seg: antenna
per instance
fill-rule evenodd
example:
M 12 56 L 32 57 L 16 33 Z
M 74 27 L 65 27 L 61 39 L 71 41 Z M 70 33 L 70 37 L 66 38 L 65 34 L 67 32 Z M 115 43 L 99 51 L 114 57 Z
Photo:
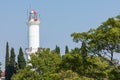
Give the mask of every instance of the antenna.
M 29 3 L 29 8 L 27 10 L 27 19 L 30 20 L 30 16 L 31 6 Z
M 31 10 L 31 3 L 29 6 L 29 13 Z
M 29 10 L 27 8 L 27 20 L 29 17 Z

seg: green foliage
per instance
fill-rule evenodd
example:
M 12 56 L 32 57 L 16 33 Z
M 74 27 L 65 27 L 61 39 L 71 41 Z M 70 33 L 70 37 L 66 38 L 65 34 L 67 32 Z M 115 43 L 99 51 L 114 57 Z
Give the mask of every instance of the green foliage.
M 11 48 L 10 63 L 8 67 L 9 75 L 9 76 L 8 80 L 9 80 L 16 71 L 16 67 L 15 56 L 14 48 Z
M 80 50 L 81 52 L 81 49 L 77 47 L 75 47 L 75 48 L 71 50 L 72 51 L 68 53 L 74 53 L 81 54 Z
M 120 78 L 120 65 L 118 66 L 117 67 L 112 69 L 109 74 L 109 79 L 114 80 L 119 80 Z
M 81 53 L 79 52 L 79 48 L 76 48 L 72 50 L 67 54 L 63 55 L 62 57 L 58 54 L 50 51 L 50 49 L 42 49 L 41 52 L 37 52 L 35 55 L 31 55 L 31 59 L 30 63 L 33 65 L 29 67 L 29 66 L 24 69 L 19 70 L 12 78 L 12 80 L 17 80 L 15 79 L 22 80 L 102 80 L 106 79 L 110 80 L 119 79 L 119 74 L 118 73 L 120 72 L 113 72 L 119 69 L 119 66 L 118 69 L 115 69 L 114 66 L 110 65 L 108 61 L 104 59 L 106 58 L 104 56 L 104 58 L 97 56 L 92 56 L 88 54 L 86 57 L 86 59 L 85 61 Z M 114 75 L 117 74 L 118 74 L 118 75 Z M 77 49 L 78 51 L 76 51 Z M 80 53 L 77 53 L 78 52 Z
M 69 49 L 68 46 L 65 46 L 65 54 L 68 53 L 69 53 Z
M 9 45 L 7 41 L 6 46 L 6 50 L 5 63 L 5 74 L 6 72 L 5 76 L 7 80 L 8 80 L 9 75 L 9 71 L 8 70 L 10 62 L 9 55 Z
M 23 75 L 28 74 L 32 77 L 29 78 L 29 76 L 23 76 L 21 73 L 21 71 L 17 71 L 19 72 L 15 75 L 14 75 L 12 79 L 14 80 L 17 79 L 24 80 L 50 80 L 50 75 L 49 77 L 50 74 L 59 72 L 60 68 L 60 66 L 59 66 L 61 62 L 61 58 L 60 54 L 54 53 L 55 52 L 50 52 L 50 49 L 42 49 L 41 52 L 37 52 L 36 55 L 31 55 L 31 61 L 30 62 L 32 65 L 30 69 L 31 70 L 29 70 L 27 71 L 25 67 L 24 71 L 25 69 L 27 72 Z M 35 79 L 34 78 L 34 76 L 36 76 L 31 73 L 34 72 L 34 74 L 39 75 L 35 77 L 37 78 Z M 19 76 L 21 77 L 23 78 L 19 78 Z
M 87 50 L 86 43 L 84 42 L 82 42 L 81 51 L 82 56 L 84 60 L 86 60 L 87 54 Z
M 60 54 L 60 47 L 56 45 L 54 52 L 58 54 Z
M 82 65 L 82 58 L 80 54 L 76 53 L 72 53 L 68 54 L 65 54 L 62 58 L 62 60 L 61 67 L 66 70 L 71 70 L 77 72 L 79 72 L 79 70 Z
M 6 46 L 6 50 L 5 63 L 5 70 L 9 64 L 9 45 L 7 41 Z
M 76 42 L 82 42 L 82 44 L 81 48 L 76 47 L 75 49 L 71 49 L 71 51 L 70 51 L 67 49 L 68 47 L 65 48 L 65 53 L 69 53 L 61 56 L 60 55 L 60 49 L 57 45 L 55 49 L 56 50 L 50 51 L 49 47 L 48 49 L 43 49 L 39 52 L 33 55 L 31 55 L 31 61 L 30 59 L 31 66 L 29 66 L 24 69 L 19 70 L 12 78 L 12 80 L 119 80 L 120 78 L 120 65 L 116 64 L 113 58 L 113 54 L 116 52 L 120 52 L 120 20 L 119 16 L 116 18 L 110 18 L 99 26 L 97 29 L 90 29 L 89 31 L 80 33 L 76 33 L 76 32 L 71 35 L 73 37 L 73 41 Z M 111 60 L 107 57 L 105 56 L 109 53 L 111 55 L 111 57 L 110 55 Z
M 120 44 L 120 37 L 119 39 L 120 35 L 120 19 L 118 18 L 110 18 L 102 24 L 96 29 L 90 29 L 89 31 L 80 33 L 74 33 L 70 35 L 73 37 L 73 41 L 77 42 L 82 41 L 80 42 L 84 42 L 86 43 L 89 50 L 89 53 L 97 54 L 98 56 L 102 56 L 102 54 L 106 55 L 106 53 L 108 53 L 112 56 L 110 56 L 112 62 L 113 58 L 113 54 L 117 52 L 120 52 L 120 46 L 119 48 Z
M 53 80 L 82 80 L 77 73 L 76 73 L 71 70 L 66 70 L 68 71 L 61 71 L 58 73 L 51 74 L 50 76 L 52 79 Z
M 38 74 L 41 74 L 46 73 L 44 74 L 48 73 L 52 73 L 60 71 L 59 70 L 59 66 L 61 62 L 61 58 L 60 54 L 55 53 L 51 53 L 50 50 L 51 49 L 42 49 L 44 50 L 35 54 L 37 55 L 32 55 L 31 58 L 30 64 L 31 62 L 33 66 L 33 68 L 36 68 L 36 71 L 40 73 Z
M 19 51 L 18 60 L 18 65 L 19 69 L 24 69 L 26 66 L 26 62 L 24 56 L 24 54 L 21 47 L 20 47 Z
M 40 77 L 40 76 L 36 71 L 32 71 L 29 67 L 24 68 L 26 69 L 20 70 L 19 69 L 19 73 L 13 75 L 11 79 L 12 80 L 41 80 Z
M 78 73 L 80 76 L 89 77 L 87 78 L 92 78 L 103 79 L 108 77 L 108 73 L 109 73 L 112 67 L 112 65 L 110 68 L 109 64 L 110 63 L 106 61 L 100 57 L 94 56 L 89 56 L 91 55 L 86 56 L 86 61 L 83 57 L 82 54 L 77 53 L 73 53 L 74 52 L 76 52 L 72 50 L 72 53 L 67 54 L 65 54 L 62 58 L 62 62 L 61 64 L 62 70 L 71 70 Z M 74 50 L 76 50 L 75 48 Z
M 96 78 L 102 80 L 100 79 L 108 78 L 108 74 L 112 68 L 112 65 L 111 68 L 109 64 L 106 60 L 105 62 L 101 57 L 88 57 L 87 60 L 87 66 L 88 64 L 86 71 L 85 69 L 86 75 L 90 75 L 91 77 Z
M 10 59 L 10 64 L 11 66 L 15 66 L 16 62 L 15 61 L 15 55 L 14 48 L 11 48 L 11 52 Z

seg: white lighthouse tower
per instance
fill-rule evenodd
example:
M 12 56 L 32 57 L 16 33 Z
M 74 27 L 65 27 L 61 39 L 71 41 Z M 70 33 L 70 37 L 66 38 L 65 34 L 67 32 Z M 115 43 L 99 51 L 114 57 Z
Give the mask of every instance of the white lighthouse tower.
M 27 59 L 29 60 L 30 59 L 30 55 L 33 54 L 38 51 L 39 47 L 40 47 L 39 44 L 40 44 L 39 39 L 39 27 L 40 21 L 37 15 L 37 12 L 34 10 L 33 10 L 29 13 L 29 17 L 27 21 L 28 31 L 28 48 L 26 49 Z

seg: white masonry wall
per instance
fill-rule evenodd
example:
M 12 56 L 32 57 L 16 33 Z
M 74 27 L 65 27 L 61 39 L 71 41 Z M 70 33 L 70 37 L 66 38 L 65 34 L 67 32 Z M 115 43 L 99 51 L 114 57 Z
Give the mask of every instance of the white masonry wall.
M 39 48 L 39 25 L 30 25 L 29 28 L 29 48 Z
M 29 48 L 31 52 L 29 53 L 35 53 L 38 49 L 40 46 L 39 42 L 40 44 L 39 40 L 40 42 L 39 37 L 39 22 L 37 21 L 38 22 L 30 21 L 28 26 L 29 30 L 28 35 L 28 39 L 29 43 L 27 44 L 29 44 Z

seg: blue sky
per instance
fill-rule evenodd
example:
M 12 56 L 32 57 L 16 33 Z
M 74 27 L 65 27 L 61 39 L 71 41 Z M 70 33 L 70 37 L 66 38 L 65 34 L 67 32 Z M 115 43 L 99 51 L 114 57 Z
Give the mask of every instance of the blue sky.
M 65 45 L 68 45 L 70 49 L 80 45 L 73 42 L 71 37 L 69 36 L 74 32 L 82 32 L 87 31 L 91 28 L 97 28 L 99 25 L 110 17 L 114 17 L 120 14 L 120 1 L 118 0 L 11 0 L 1 0 L 0 3 L 0 48 L 0 62 L 2 62 L 2 69 L 4 69 L 5 49 L 6 42 L 8 41 L 9 43 L 10 48 L 12 47 L 16 48 L 15 49 L 16 56 L 18 54 L 18 50 L 20 46 L 25 50 L 28 46 L 27 33 L 27 29 L 28 29 L 26 24 L 27 18 L 27 10 L 31 9 L 35 9 L 40 15 L 41 22 L 40 27 L 40 46 L 42 47 L 54 49 L 56 45 L 60 46 L 61 50 L 61 53 L 64 54 L 64 49 Z

